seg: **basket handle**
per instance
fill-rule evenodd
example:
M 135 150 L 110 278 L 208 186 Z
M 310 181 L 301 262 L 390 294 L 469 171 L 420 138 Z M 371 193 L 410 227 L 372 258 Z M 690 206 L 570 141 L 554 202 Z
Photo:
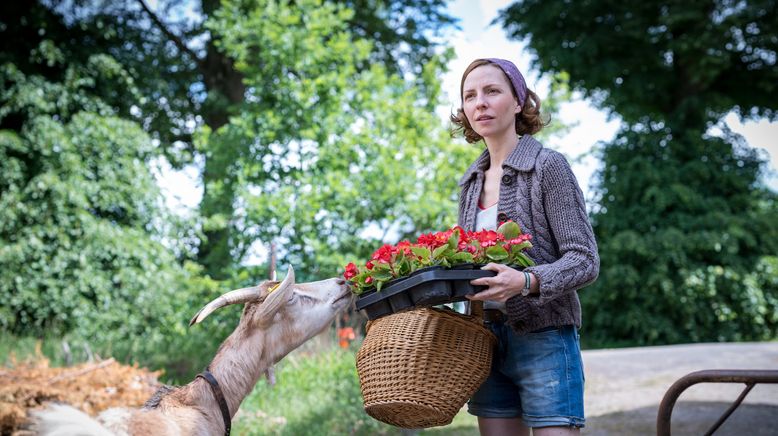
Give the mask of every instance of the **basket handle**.
M 479 323 L 483 323 L 484 314 L 483 301 L 469 301 L 470 307 L 470 315 L 475 317 Z

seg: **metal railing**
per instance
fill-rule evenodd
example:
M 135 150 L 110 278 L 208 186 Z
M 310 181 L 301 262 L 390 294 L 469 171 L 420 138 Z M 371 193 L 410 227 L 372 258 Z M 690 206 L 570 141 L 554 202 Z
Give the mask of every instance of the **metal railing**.
M 678 398 L 684 390 L 695 384 L 702 383 L 744 383 L 746 387 L 735 401 L 704 435 L 711 435 L 717 430 L 743 401 L 757 383 L 767 383 L 778 384 L 778 370 L 703 370 L 688 374 L 675 382 L 665 394 L 660 404 L 657 417 L 657 436 L 671 436 L 671 417 L 673 408 Z

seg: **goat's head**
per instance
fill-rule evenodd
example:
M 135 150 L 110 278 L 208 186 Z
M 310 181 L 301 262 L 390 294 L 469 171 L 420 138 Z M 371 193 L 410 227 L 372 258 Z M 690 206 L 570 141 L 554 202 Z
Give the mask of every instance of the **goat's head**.
M 258 330 L 263 331 L 267 341 L 274 342 L 281 340 L 294 348 L 326 327 L 340 311 L 346 308 L 351 303 L 351 294 L 344 280 L 337 278 L 308 283 L 296 284 L 293 269 L 291 265 L 282 283 L 267 281 L 257 286 L 230 291 L 213 300 L 201 309 L 190 321 L 190 326 L 200 322 L 215 310 L 226 305 L 246 303 L 241 319 L 239 327 L 249 334 Z

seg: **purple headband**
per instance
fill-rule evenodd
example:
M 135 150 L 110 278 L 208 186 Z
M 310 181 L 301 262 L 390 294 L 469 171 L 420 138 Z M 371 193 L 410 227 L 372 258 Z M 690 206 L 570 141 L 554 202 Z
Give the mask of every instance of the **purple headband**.
M 527 93 L 527 89 L 525 79 L 517 67 L 510 61 L 498 58 L 487 58 L 483 60 L 489 61 L 492 64 L 498 66 L 505 74 L 507 76 L 518 99 L 519 106 L 523 108 Z

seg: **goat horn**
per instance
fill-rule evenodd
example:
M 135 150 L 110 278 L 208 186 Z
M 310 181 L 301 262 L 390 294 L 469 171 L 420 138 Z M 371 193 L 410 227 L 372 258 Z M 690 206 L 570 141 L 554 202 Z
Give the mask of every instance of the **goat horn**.
M 295 276 L 293 268 L 289 266 L 286 277 L 272 293 L 270 293 L 261 306 L 256 318 L 267 321 L 270 320 L 281 307 L 284 304 L 288 301 L 289 294 L 292 290 L 292 286 L 295 282 Z
M 259 298 L 260 294 L 259 287 L 249 287 L 230 291 L 209 302 L 209 303 L 198 311 L 190 321 L 189 325 L 191 326 L 200 322 L 217 309 L 228 305 L 244 303 Z

